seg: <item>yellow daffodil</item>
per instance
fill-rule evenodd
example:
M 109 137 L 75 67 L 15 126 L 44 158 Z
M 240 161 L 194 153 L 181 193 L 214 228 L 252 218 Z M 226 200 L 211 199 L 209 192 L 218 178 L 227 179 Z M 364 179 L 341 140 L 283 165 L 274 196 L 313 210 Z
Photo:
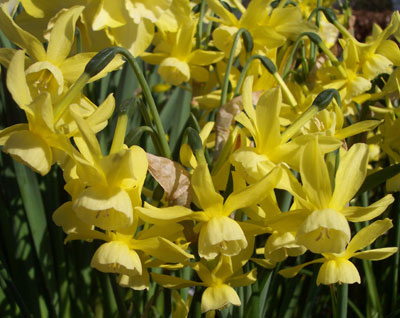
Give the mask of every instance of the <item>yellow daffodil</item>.
M 256 282 L 256 268 L 247 273 L 243 274 L 240 273 L 237 263 L 232 261 L 231 257 L 221 256 L 216 266 L 211 271 L 208 267 L 206 262 L 199 262 L 192 265 L 191 266 L 197 273 L 202 282 L 198 282 L 187 280 L 182 278 L 153 273 L 151 274 L 153 279 L 159 284 L 167 288 L 182 288 L 190 286 L 205 286 L 206 288 L 202 295 L 201 306 L 202 313 L 212 310 L 222 309 L 231 304 L 239 306 L 241 303 L 239 298 L 233 287 L 246 286 Z
M 70 156 L 77 151 L 70 144 L 69 139 L 76 131 L 76 125 L 71 124 L 71 119 L 64 114 L 59 114 L 58 119 L 54 103 L 49 93 L 45 92 L 32 98 L 30 89 L 26 80 L 24 70 L 25 52 L 20 50 L 15 53 L 10 62 L 7 74 L 7 86 L 13 98 L 21 109 L 25 112 L 29 124 L 17 124 L 0 131 L 0 144 L 4 146 L 3 151 L 9 153 L 14 159 L 25 164 L 37 172 L 43 175 L 47 174 L 50 168 L 55 161 L 60 161 L 66 154 Z M 114 100 L 111 94 L 98 108 L 93 103 L 77 99 L 78 104 L 74 104 L 89 122 L 91 127 L 97 132 L 105 127 L 108 119 L 111 115 L 114 108 Z
M 236 120 L 246 128 L 254 139 L 255 147 L 243 147 L 234 152 L 231 157 L 231 161 L 237 171 L 245 178 L 247 182 L 252 183 L 264 176 L 274 167 L 278 164 L 283 162 L 298 170 L 301 152 L 301 147 L 314 137 L 306 135 L 294 138 L 289 142 L 282 139 L 281 134 L 280 118 L 279 116 L 282 103 L 282 98 L 280 88 L 275 88 L 267 91 L 259 98 L 255 110 L 252 101 L 252 77 L 247 77 L 243 86 L 243 91 L 242 95 L 244 112 L 236 116 Z M 333 138 L 321 136 L 320 143 L 325 152 L 329 152 L 339 147 L 341 143 Z
M 294 267 L 281 270 L 279 273 L 285 277 L 293 277 L 305 266 L 316 263 L 323 263 L 319 271 L 317 279 L 317 285 L 322 284 L 346 283 L 347 284 L 360 283 L 361 281 L 357 268 L 348 260 L 353 257 L 361 259 L 374 260 L 381 260 L 386 258 L 397 252 L 398 248 L 396 247 L 391 247 L 375 249 L 368 249 L 363 251 L 359 251 L 373 243 L 378 237 L 382 235 L 388 230 L 393 227 L 392 223 L 390 219 L 385 219 L 374 222 L 361 230 L 352 238 L 345 251 L 341 253 L 323 253 L 324 258 L 320 258 Z
M 159 266 L 165 263 L 181 263 L 193 257 L 182 249 L 166 238 L 175 237 L 178 232 L 182 232 L 183 226 L 176 224 L 166 227 L 154 226 L 148 229 L 137 232 L 138 217 L 136 217 L 130 226 L 122 231 L 124 232 L 110 231 L 101 232 L 94 229 L 93 225 L 86 227 L 77 217 L 72 207 L 72 203 L 70 202 L 65 204 L 54 212 L 53 219 L 58 226 L 62 226 L 67 235 L 66 241 L 79 239 L 92 240 L 96 239 L 106 241 L 96 251 L 91 260 L 91 266 L 102 272 L 109 273 L 116 273 L 120 275 L 118 280 L 120 285 L 138 290 L 149 289 L 149 279 L 148 268 L 154 266 Z M 157 261 L 150 258 L 150 256 L 155 258 Z M 74 227 L 70 226 L 75 223 Z
M 368 146 L 364 144 L 355 144 L 340 157 L 340 164 L 335 177 L 334 188 L 333 190 L 327 166 L 322 153 L 318 146 L 316 139 L 305 146 L 301 160 L 300 171 L 304 190 L 297 189 L 298 211 L 284 213 L 279 223 L 283 225 L 284 220 L 291 223 L 293 227 L 298 226 L 296 238 L 298 243 L 315 253 L 342 253 L 350 240 L 351 233 L 348 221 L 357 222 L 369 220 L 378 216 L 393 202 L 393 197 L 388 195 L 367 207 L 348 206 L 349 202 L 357 192 L 365 179 L 368 161 Z
M 288 38 L 295 39 L 301 32 L 311 31 L 317 29 L 311 24 L 303 20 L 301 12 L 299 8 L 295 7 L 278 8 L 272 9 L 269 5 L 269 0 L 252 0 L 247 8 L 239 19 L 222 5 L 218 0 L 206 0 L 209 6 L 220 18 L 213 18 L 209 17 L 210 20 L 219 22 L 221 25 L 214 30 L 213 35 L 214 42 L 217 48 L 225 53 L 226 58 L 230 55 L 234 36 L 239 29 L 243 28 L 249 31 L 254 41 L 254 51 L 260 51 L 265 52 L 270 49 L 276 48 L 284 44 Z M 243 46 L 239 43 L 236 48 L 235 56 L 241 52 Z
M 96 53 L 79 53 L 69 57 L 75 37 L 75 28 L 76 22 L 85 7 L 81 6 L 75 6 L 60 13 L 54 21 L 54 25 L 50 33 L 47 49 L 44 48 L 41 41 L 28 32 L 24 30 L 16 24 L 2 6 L 0 9 L 0 26 L 8 38 L 13 41 L 16 45 L 24 49 L 31 59 L 27 59 L 27 67 L 25 71 L 26 80 L 30 89 L 30 93 L 33 98 L 41 93 L 46 92 L 50 93 L 53 102 L 57 102 L 65 92 L 78 78 L 83 73 L 84 67 Z M 101 72 L 90 80 L 93 81 L 106 75 L 110 70 L 114 70 L 122 64 L 122 60 L 118 58 L 111 63 Z M 6 57 L 11 55 L 5 51 Z M 8 67 L 7 60 L 4 66 Z
M 193 172 L 191 183 L 196 199 L 196 205 L 203 210 L 194 212 L 189 209 L 179 206 L 158 209 L 145 203 L 145 208 L 136 208 L 144 220 L 151 223 L 162 223 L 174 221 L 176 222 L 185 219 L 193 219 L 199 222 L 195 229 L 199 234 L 198 251 L 200 256 L 207 259 L 213 259 L 220 254 L 231 256 L 236 255 L 249 245 L 241 224 L 229 216 L 234 211 L 260 202 L 268 194 L 268 190 L 272 190 L 280 175 L 280 168 L 275 169 L 264 178 L 257 183 L 238 191 L 234 192 L 224 201 L 223 197 L 215 190 L 208 168 L 205 164 L 199 164 Z
M 196 20 L 189 20 L 179 28 L 177 32 L 173 33 L 168 32 L 162 35 L 162 39 L 156 46 L 154 53 L 143 53 L 141 56 L 146 62 L 160 65 L 158 71 L 162 78 L 167 82 L 174 85 L 179 85 L 184 82 L 187 82 L 191 79 L 201 82 L 206 82 L 208 79 L 208 70 L 203 67 L 220 61 L 223 57 L 223 53 L 219 52 L 202 50 L 200 49 L 193 50 L 193 40 L 196 29 Z
M 137 146 L 132 146 L 130 149 L 123 145 L 118 149 L 106 156 L 102 156 L 99 144 L 93 131 L 87 122 L 81 118 L 78 112 L 71 107 L 71 114 L 77 124 L 81 135 L 74 138 L 76 144 L 82 155 L 74 155 L 77 165 L 77 174 L 86 188 L 73 198 L 73 208 L 78 216 L 82 220 L 88 224 L 92 224 L 106 230 L 116 230 L 130 226 L 134 220 L 133 207 L 141 205 L 141 191 L 147 171 L 148 163 L 146 155 L 143 149 Z

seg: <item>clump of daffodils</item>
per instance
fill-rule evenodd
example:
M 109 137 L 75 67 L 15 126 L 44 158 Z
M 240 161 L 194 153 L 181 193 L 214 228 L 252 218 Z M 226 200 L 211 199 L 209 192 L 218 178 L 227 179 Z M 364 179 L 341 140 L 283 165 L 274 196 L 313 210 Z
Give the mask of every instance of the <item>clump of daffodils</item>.
M 3 151 L 41 175 L 46 175 L 54 164 L 62 170 L 69 199 L 54 212 L 53 220 L 66 234 L 65 242 L 79 240 L 100 242 L 91 260 L 91 267 L 105 273 L 116 273 L 119 285 L 137 290 L 149 289 L 153 281 L 166 288 L 201 287 L 201 311 L 205 312 L 242 305 L 235 287 L 248 286 L 257 280 L 257 266 L 272 268 L 289 258 L 304 255 L 303 259 L 313 259 L 293 267 L 282 265 L 279 273 L 285 277 L 293 277 L 309 264 L 321 263 L 316 284 L 361 283 L 360 274 L 351 259 L 382 260 L 397 252 L 397 247 L 366 248 L 393 227 L 388 208 L 395 200 L 390 192 L 400 191 L 399 177 L 395 175 L 377 181 L 368 189 L 367 176 L 374 177 L 374 171 L 400 162 L 399 112 L 392 104 L 398 102 L 400 51 L 394 39 L 400 32 L 400 15 L 395 13 L 386 29 L 375 28 L 371 37 L 361 44 L 341 23 L 339 12 L 317 10 L 305 0 L 297 6 L 281 1 L 277 6 L 266 0 L 251 0 L 247 8 L 238 1 L 221 2 L 214 0 L 200 1 L 178 0 L 78 1 L 70 7 L 59 1 L 50 3 L 21 0 L 22 12 L 15 17 L 13 2 L 7 1 L 0 6 L 0 27 L 17 48 L 0 48 L 0 63 L 4 67 L 7 89 L 27 120 L 0 130 L 0 143 Z M 147 148 L 127 139 L 131 111 L 127 105 L 116 105 L 112 93 L 98 106 L 86 95 L 84 87 L 120 68 L 123 63 L 132 65 L 142 89 L 131 94 L 144 99 L 142 107 L 144 132 L 149 133 L 154 147 Z M 182 143 L 172 155 L 150 88 L 135 58 L 155 66 L 160 80 L 153 93 L 165 92 L 178 85 L 191 93 L 193 117 L 180 139 Z M 114 112 L 117 118 L 110 146 L 101 145 L 97 135 L 108 127 Z M 372 204 L 360 206 L 359 195 L 367 190 L 375 194 Z M 341 36 L 337 43 L 343 53 L 339 59 L 331 50 L 340 32 Z M 376 186 L 387 181 L 388 194 L 376 191 Z M 191 277 L 181 277 L 182 269 L 190 269 Z M 356 233 L 354 223 L 368 224 Z M 287 199 L 283 202 L 276 193 L 285 193 Z M 174 293 L 176 303 L 182 300 Z

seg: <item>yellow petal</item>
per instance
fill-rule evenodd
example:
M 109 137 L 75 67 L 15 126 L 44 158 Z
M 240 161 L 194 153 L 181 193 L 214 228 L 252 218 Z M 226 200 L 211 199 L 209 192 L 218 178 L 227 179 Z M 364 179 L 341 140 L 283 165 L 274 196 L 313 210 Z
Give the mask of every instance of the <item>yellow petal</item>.
M 92 258 L 91 263 L 91 267 L 95 268 L 100 271 L 107 273 L 118 273 L 128 275 L 142 274 L 142 264 L 139 256 L 133 249 L 129 249 L 128 245 L 123 242 L 119 241 L 112 241 L 107 243 L 102 244 L 96 251 Z
M 183 288 L 194 286 L 200 286 L 204 284 L 184 279 L 179 277 L 164 275 L 153 272 L 151 274 L 153 280 L 159 284 L 160 285 L 166 288 L 174 288 L 178 289 Z
M 227 282 L 229 282 L 230 286 L 235 287 L 247 286 L 253 284 L 257 279 L 257 268 L 254 268 L 249 272 L 239 275 L 233 277 L 228 280 Z
M 88 149 L 87 155 L 91 157 L 88 159 L 92 162 L 97 162 L 102 156 L 100 146 L 96 137 L 93 131 L 86 121 L 81 117 L 76 108 L 70 107 L 70 113 L 74 119 L 85 142 Z
M 117 280 L 119 285 L 123 287 L 127 287 L 131 288 L 135 290 L 148 290 L 150 287 L 150 279 L 149 274 L 147 270 L 143 270 L 141 275 L 136 275 L 130 276 L 122 274 L 119 275 L 118 280 Z
M 244 207 L 248 207 L 261 202 L 269 193 L 275 186 L 279 179 L 282 173 L 280 168 L 275 168 L 266 176 L 259 181 L 241 190 L 231 193 L 224 204 L 224 207 L 223 207 L 225 215 L 228 215 L 234 211 L 240 209 Z
M 373 219 L 383 213 L 387 208 L 394 200 L 393 195 L 388 195 L 367 207 L 354 207 L 356 206 L 345 207 L 341 212 L 346 218 L 348 220 L 352 222 L 361 222 Z
M 222 283 L 221 285 L 209 287 L 205 290 L 202 296 L 201 305 L 201 309 L 202 313 L 212 310 L 222 309 L 224 307 L 230 304 L 237 306 L 241 305 L 240 299 L 234 289 L 228 285 Z
M 123 1 L 115 1 L 111 2 L 106 0 L 101 0 L 96 13 L 93 20 L 92 25 L 92 30 L 97 31 L 106 28 L 117 28 L 122 26 L 127 23 L 125 18 L 123 12 L 125 8 L 124 7 Z
M 22 108 L 31 103 L 32 99 L 28 85 L 26 81 L 25 72 L 25 68 L 24 64 L 25 60 L 25 51 L 20 50 L 16 51 L 10 63 L 9 68 L 7 72 L 7 87 L 16 103 Z
M 142 219 L 146 222 L 153 224 L 163 224 L 171 222 L 178 222 L 182 220 L 187 219 L 193 214 L 193 211 L 189 209 L 182 206 L 176 206 L 164 208 L 157 208 L 150 205 L 145 202 L 145 208 L 137 207 L 135 209 L 139 214 L 141 219 Z
M 252 95 L 253 81 L 254 81 L 253 76 L 247 76 L 243 84 L 242 89 L 242 95 L 243 107 L 247 115 L 250 120 L 251 124 L 255 129 L 256 127 L 255 125 L 256 121 L 256 112 L 254 108 Z M 252 133 L 254 137 L 257 135 Z
M 363 120 L 365 121 L 358 122 L 347 127 L 336 131 L 334 135 L 335 135 L 335 137 L 340 139 L 342 140 L 348 137 L 356 135 L 362 132 L 369 131 L 377 127 L 381 122 L 382 121 L 372 120 Z
M 236 170 L 247 182 L 251 183 L 255 183 L 263 177 L 267 175 L 276 165 L 268 159 L 265 155 L 257 153 L 255 148 L 246 147 L 238 150 L 234 152 L 231 156 L 231 161 Z
M 209 79 L 209 72 L 205 67 L 194 65 L 189 65 L 191 77 L 194 80 L 200 82 L 207 82 Z
M 388 248 L 383 248 L 368 250 L 360 252 L 355 253 L 354 252 L 353 257 L 361 259 L 365 259 L 375 261 L 385 259 L 389 257 L 398 251 L 398 247 L 386 247 Z
M 197 24 L 195 20 L 188 20 L 182 27 L 178 29 L 176 36 L 176 45 L 172 47 L 171 56 L 175 57 L 181 60 L 183 60 L 189 63 L 190 54 L 192 50 L 192 46 L 193 40 L 196 30 L 196 26 Z M 195 64 L 197 63 L 192 63 Z
M 55 65 L 47 61 L 33 63 L 27 68 L 25 72 L 28 81 L 33 87 L 37 87 L 38 93 L 44 92 L 42 90 L 43 89 L 55 95 L 61 95 L 64 89 L 64 80 L 63 75 L 60 69 Z M 44 78 L 43 80 L 40 78 Z M 39 80 L 36 79 L 39 78 Z
M 279 88 L 272 88 L 274 89 L 267 90 L 260 98 L 257 104 L 256 109 L 256 122 L 258 134 L 256 138 L 256 144 L 257 148 L 259 148 L 261 152 L 266 153 L 270 152 L 273 148 L 277 146 L 281 143 L 279 114 L 281 107 L 282 99 L 281 92 Z
M 350 149 L 340 160 L 340 164 L 335 177 L 335 189 L 329 206 L 333 209 L 340 211 L 353 197 L 361 186 L 366 176 L 368 160 L 368 145 L 359 143 L 353 145 Z
M 360 284 L 361 280 L 357 268 L 351 262 L 346 259 L 338 258 L 339 259 L 329 260 L 322 265 L 319 272 L 317 279 L 317 285 L 323 284 L 328 285 L 333 284 L 338 282 L 343 283 L 349 284 L 358 283 Z
M 191 181 L 192 182 L 192 186 L 201 208 L 204 210 L 215 207 L 222 207 L 223 201 L 223 197 L 218 193 L 215 190 L 209 170 L 207 165 L 202 164 L 197 166 L 193 173 Z
M 24 131 L 18 131 L 12 134 L 7 140 L 3 148 L 3 151 L 11 155 L 13 159 L 29 167 L 42 175 L 46 175 L 49 171 L 53 162 L 53 158 L 52 151 L 48 144 L 39 136 L 28 131 L 22 130 Z
M 135 240 L 133 244 L 134 248 L 138 250 L 141 250 L 148 254 L 153 256 L 163 261 L 173 263 L 181 263 L 189 259 L 194 257 L 186 252 L 182 249 L 168 240 L 162 237 L 155 237 L 141 240 Z
M 306 263 L 300 264 L 300 265 L 284 269 L 279 271 L 279 274 L 285 277 L 286 278 L 291 278 L 297 275 L 300 271 L 302 269 L 306 266 L 311 264 L 318 263 L 322 263 L 324 262 L 324 258 L 320 258 Z
M 304 148 L 302 158 L 301 156 L 300 169 L 303 186 L 310 200 L 315 206 L 318 209 L 322 209 L 327 208 L 332 194 L 331 184 L 328 171 L 322 152 L 319 147 L 316 139 L 312 140 Z
M 154 23 L 156 22 L 163 12 L 169 8 L 173 0 L 137 0 L 135 1 L 129 1 L 125 2 L 126 9 L 129 13 L 130 17 L 132 18 L 135 23 L 139 23 L 142 19 L 147 19 Z
M 73 202 L 69 201 L 60 206 L 57 210 L 53 213 L 52 218 L 54 222 L 57 226 L 61 226 L 63 230 L 66 234 L 75 233 L 80 233 L 91 230 L 92 226 L 87 224 L 83 222 L 77 217 L 72 208 L 72 203 Z
M 3 32 L 6 36 L 11 41 L 21 48 L 25 49 L 29 56 L 33 59 L 37 61 L 46 60 L 46 53 L 41 42 L 31 34 L 27 32 L 18 26 L 7 12 L 5 7 L 1 5 L 0 12 L 0 27 Z
M 128 194 L 124 191 L 118 188 L 110 189 L 100 186 L 95 187 L 90 187 L 81 192 L 74 201 L 73 208 L 79 218 L 88 224 L 93 225 L 106 230 L 116 230 L 128 227 L 133 223 L 133 212 L 131 200 Z
M 187 61 L 191 64 L 199 65 L 204 66 L 208 65 L 213 64 L 223 59 L 224 55 L 223 52 L 210 51 L 200 50 L 196 50 L 192 52 L 191 53 Z
M 248 244 L 243 231 L 238 223 L 234 220 L 225 216 L 215 217 L 210 219 L 210 221 L 202 225 L 199 237 L 198 251 L 200 256 L 206 258 L 207 260 L 215 258 L 219 254 L 230 256 L 237 255 L 242 249 L 246 248 Z
M 183 82 L 188 82 L 190 78 L 190 69 L 188 64 L 173 57 L 170 57 L 163 60 L 160 66 L 158 71 L 163 80 L 174 85 L 179 85 Z
M 72 45 L 74 41 L 75 35 L 75 28 L 76 22 L 85 7 L 83 6 L 73 6 L 66 11 L 62 12 L 58 17 L 51 31 L 48 45 L 47 50 L 47 59 L 53 63 L 57 65 L 67 58 L 70 53 Z
M 386 219 L 377 221 L 360 230 L 353 238 L 349 244 L 347 248 L 347 254 L 350 255 L 354 254 L 357 251 L 362 249 L 366 247 L 376 240 L 380 236 L 393 227 L 392 221 L 387 218 Z
M 4 129 L 0 130 L 0 145 L 4 145 L 5 143 L 8 139 L 14 132 L 23 131 L 28 131 L 29 129 L 29 128 L 28 124 L 17 124 L 13 125 Z
M 340 253 L 344 251 L 347 244 L 350 240 L 351 233 L 350 232 L 350 228 L 346 219 L 342 214 L 334 210 L 328 209 L 314 211 L 308 216 L 305 221 L 298 230 L 296 238 L 298 243 L 304 246 L 314 253 Z
M 143 53 L 151 43 L 154 35 L 154 25 L 150 21 L 146 19 L 142 19 L 138 24 L 134 23 L 132 19 L 129 19 L 126 25 L 118 28 L 114 28 L 109 31 L 111 36 L 118 46 L 121 46 L 126 48 L 136 57 Z
M 161 63 L 164 59 L 168 57 L 169 56 L 165 53 L 157 53 L 145 52 L 140 55 L 140 56 L 144 61 L 150 64 L 156 65 Z
M 207 0 L 207 3 L 211 10 L 219 16 L 224 22 L 223 24 L 228 25 L 237 25 L 238 21 L 234 14 L 233 14 L 226 9 L 218 0 Z

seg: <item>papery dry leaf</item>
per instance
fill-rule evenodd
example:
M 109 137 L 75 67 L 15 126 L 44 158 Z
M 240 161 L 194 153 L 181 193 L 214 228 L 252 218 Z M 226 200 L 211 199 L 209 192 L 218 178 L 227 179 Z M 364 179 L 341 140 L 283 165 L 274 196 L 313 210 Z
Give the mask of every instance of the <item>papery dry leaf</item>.
M 230 101 L 224 105 L 218 110 L 216 118 L 215 131 L 216 137 L 215 142 L 214 161 L 216 161 L 226 142 L 229 136 L 230 132 L 230 128 L 233 123 L 235 116 L 240 113 L 243 109 L 242 98 L 241 96 L 237 96 Z M 257 91 L 252 93 L 253 104 L 257 104 L 258 101 L 263 91 Z
M 166 199 L 170 205 L 179 205 L 187 207 L 191 204 L 190 183 L 190 175 L 182 165 L 167 158 L 157 156 L 147 153 L 147 157 L 149 164 L 149 172 L 164 190 Z

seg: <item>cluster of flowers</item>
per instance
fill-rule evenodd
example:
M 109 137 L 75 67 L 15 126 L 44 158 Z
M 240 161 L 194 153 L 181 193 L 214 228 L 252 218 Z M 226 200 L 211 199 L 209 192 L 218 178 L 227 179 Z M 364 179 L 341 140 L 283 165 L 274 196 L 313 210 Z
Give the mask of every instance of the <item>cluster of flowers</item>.
M 244 265 L 250 261 L 270 269 L 290 256 L 300 256 L 308 251 L 323 256 L 309 262 L 279 271 L 284 277 L 293 277 L 307 264 L 322 263 L 316 284 L 360 283 L 360 276 L 350 258 L 381 260 L 397 252 L 395 247 L 363 250 L 392 227 L 391 219 L 385 218 L 375 221 L 352 236 L 350 222 L 369 221 L 381 215 L 394 200 L 390 193 L 368 207 L 355 207 L 354 197 L 364 182 L 371 163 L 385 157 L 392 163 L 400 163 L 399 112 L 391 103 L 399 92 L 400 49 L 392 38 L 400 34 L 400 16 L 396 12 L 384 30 L 376 26 L 365 44 L 358 42 L 330 9 L 316 8 L 315 1 L 287 1 L 252 0 L 246 8 L 239 1 L 139 0 L 92 1 L 78 0 L 68 8 L 63 1 L 21 1 L 23 9 L 15 18 L 16 1 L 5 1 L 0 8 L 0 25 L 3 32 L 19 49 L 0 48 L 0 62 L 7 70 L 7 87 L 19 108 L 25 112 L 27 123 L 16 124 L 0 131 L 2 150 L 42 175 L 46 175 L 55 162 L 62 170 L 71 200 L 54 211 L 53 220 L 67 235 L 66 240 L 104 241 L 92 257 L 91 266 L 103 272 L 119 273 L 118 284 L 138 290 L 149 289 L 150 279 L 167 288 L 205 286 L 201 302 L 202 312 L 219 309 L 229 304 L 240 305 L 240 300 L 233 287 L 246 286 L 256 281 L 256 269 L 244 273 Z M 136 145 L 128 147 L 124 142 L 128 118 L 126 113 L 120 112 L 109 155 L 102 154 L 96 134 L 105 127 L 116 106 L 112 94 L 98 107 L 81 92 L 86 83 L 94 81 L 120 67 L 125 62 L 117 55 L 101 70 L 91 73 L 86 66 L 99 51 L 114 44 L 148 63 L 158 65 L 158 73 L 168 85 L 157 85 L 158 91 L 182 84 L 193 93 L 192 107 L 199 109 L 200 134 L 190 129 L 180 149 L 180 163 L 172 161 L 167 152 L 155 157 Z M 164 190 L 164 197 L 158 201 L 144 185 L 149 172 Z M 194 281 L 165 273 L 190 266 L 199 278 Z M 281 211 L 276 198 L 277 189 L 293 197 L 285 212 Z M 395 176 L 386 182 L 389 191 L 400 190 L 400 178 Z M 350 144 L 348 138 L 361 133 L 368 137 L 367 142 Z M 259 235 L 267 237 L 264 247 L 256 246 L 254 238 Z M 340 59 L 332 52 L 339 33 Z M 366 106 L 367 102 L 376 119 L 366 120 Z M 158 137 L 165 145 L 165 136 L 156 121 Z M 164 274 L 150 270 L 157 267 L 164 269 Z M 152 120 L 157 121 L 157 112 L 152 112 Z M 151 96 L 146 95 L 147 103 L 152 104 Z

